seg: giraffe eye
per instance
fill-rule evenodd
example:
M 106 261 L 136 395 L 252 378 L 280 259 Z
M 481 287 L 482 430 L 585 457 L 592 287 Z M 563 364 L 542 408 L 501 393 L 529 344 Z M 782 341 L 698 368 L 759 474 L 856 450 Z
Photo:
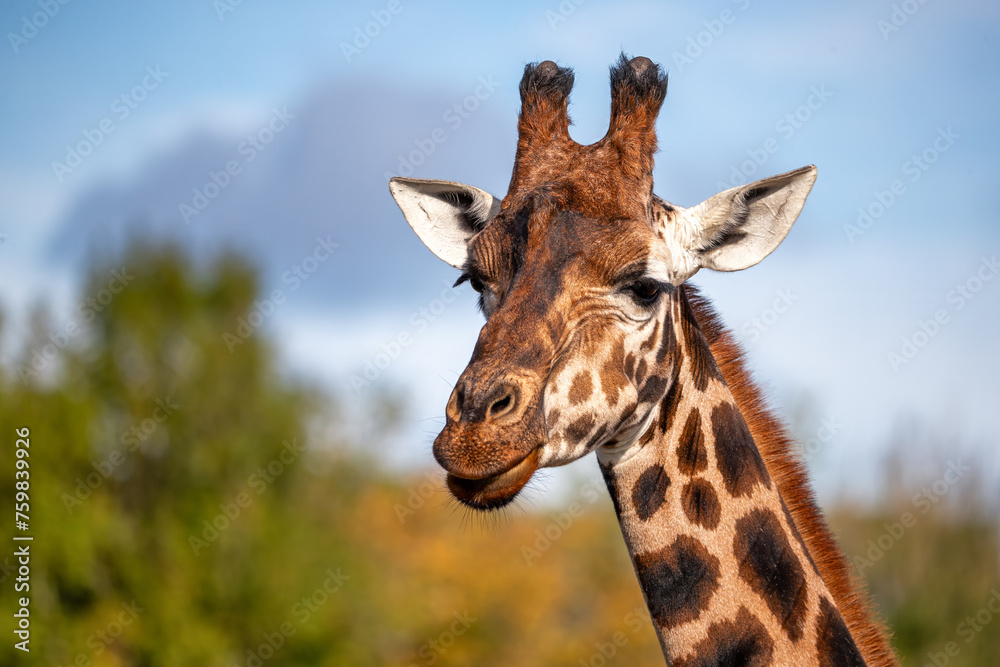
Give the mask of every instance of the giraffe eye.
M 478 293 L 482 293 L 486 287 L 481 280 L 473 276 L 469 276 L 469 283 L 473 290 Z
M 659 283 L 651 279 L 641 279 L 628 285 L 626 289 L 632 293 L 637 300 L 644 304 L 649 305 L 656 301 L 661 291 Z

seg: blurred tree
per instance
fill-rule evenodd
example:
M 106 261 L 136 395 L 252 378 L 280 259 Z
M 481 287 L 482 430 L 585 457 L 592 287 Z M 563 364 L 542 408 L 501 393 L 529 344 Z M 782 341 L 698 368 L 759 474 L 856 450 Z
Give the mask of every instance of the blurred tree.
M 912 418 L 899 421 L 888 443 L 883 476 L 885 483 L 880 507 L 854 507 L 844 503 L 832 513 L 831 521 L 851 562 L 855 575 L 864 578 L 894 634 L 894 643 L 905 665 L 994 665 L 1000 655 L 1000 541 L 996 497 L 969 447 L 960 437 L 930 427 Z

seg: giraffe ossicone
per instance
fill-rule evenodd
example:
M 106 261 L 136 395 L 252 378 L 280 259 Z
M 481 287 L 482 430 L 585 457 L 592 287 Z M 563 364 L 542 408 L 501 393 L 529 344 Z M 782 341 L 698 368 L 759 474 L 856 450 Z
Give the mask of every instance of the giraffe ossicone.
M 768 412 L 742 364 L 739 348 L 703 299 L 686 281 L 699 270 L 737 271 L 758 263 L 780 244 L 798 216 L 817 176 L 813 165 L 722 192 L 686 210 L 654 195 L 652 177 L 656 119 L 666 94 L 667 78 L 652 60 L 623 56 L 611 69 L 611 116 L 607 134 L 595 144 L 581 145 L 570 139 L 567 101 L 575 76 L 550 61 L 524 67 L 517 147 L 510 187 L 501 201 L 479 188 L 447 181 L 394 177 L 389 186 L 408 223 L 432 252 L 460 271 L 478 293 L 485 320 L 471 359 L 448 400 L 445 426 L 434 442 L 434 457 L 446 471 L 449 491 L 466 506 L 487 511 L 510 504 L 539 467 L 562 466 L 595 450 L 667 662 L 679 665 L 895 665 L 883 628 L 873 620 L 815 503 L 802 470 L 778 421 Z

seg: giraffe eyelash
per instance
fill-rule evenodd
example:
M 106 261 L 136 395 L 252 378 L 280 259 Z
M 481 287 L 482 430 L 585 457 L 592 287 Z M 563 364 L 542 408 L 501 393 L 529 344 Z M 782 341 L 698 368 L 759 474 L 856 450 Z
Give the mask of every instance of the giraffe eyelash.
M 652 306 L 657 302 L 665 290 L 661 282 L 651 278 L 646 277 L 635 280 L 624 286 L 623 290 L 628 292 L 636 301 L 645 306 Z
M 486 287 L 485 283 L 481 279 L 474 275 L 464 271 L 463 273 L 454 284 L 453 287 L 457 287 L 463 283 L 468 282 L 474 291 L 481 294 L 485 291 Z
M 486 288 L 482 281 L 471 274 L 467 272 L 463 272 L 452 286 L 455 288 L 468 281 L 471 287 L 478 293 L 477 304 L 477 308 L 484 316 L 486 315 L 485 292 Z M 477 282 L 479 288 L 477 290 Z

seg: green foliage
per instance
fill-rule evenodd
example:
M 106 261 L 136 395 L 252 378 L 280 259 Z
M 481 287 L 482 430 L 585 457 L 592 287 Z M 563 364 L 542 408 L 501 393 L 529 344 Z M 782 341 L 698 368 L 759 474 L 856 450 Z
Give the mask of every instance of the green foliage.
M 956 515 L 942 507 L 901 505 L 885 508 L 877 514 L 842 509 L 831 516 L 831 521 L 856 572 L 862 574 L 894 635 L 893 643 L 905 665 L 934 664 L 931 653 L 953 665 L 994 665 L 1000 652 L 1000 556 L 996 516 Z
M 296 515 L 293 500 L 305 463 L 294 460 L 259 493 L 251 477 L 256 469 L 278 459 L 285 441 L 305 444 L 301 428 L 313 397 L 301 389 L 283 385 L 277 378 L 269 349 L 259 337 L 230 354 L 220 336 L 249 306 L 256 291 L 254 273 L 242 263 L 226 258 L 203 280 L 192 279 L 193 267 L 175 250 L 131 249 L 123 274 L 133 276 L 101 309 L 73 313 L 85 327 L 83 344 L 63 349 L 38 378 L 26 384 L 15 380 L 3 388 L 0 433 L 11 435 L 17 426 L 31 428 L 32 585 L 35 652 L 44 664 L 70 664 L 80 655 L 96 664 L 212 664 L 233 661 L 268 618 L 268 604 L 284 593 L 285 524 Z M 115 266 L 98 266 L 90 275 L 85 293 L 94 297 L 106 289 Z M 23 370 L 50 340 L 42 321 L 20 364 Z M 191 547 L 213 521 L 230 526 L 199 549 Z M 122 604 L 134 604 L 142 612 L 122 615 Z M 128 620 L 120 639 L 104 641 L 110 635 Z M 2 493 L 9 502 L 12 488 L 5 474 Z M 250 500 L 248 508 L 235 503 L 241 493 Z M 228 506 L 241 512 L 230 520 L 224 515 Z

